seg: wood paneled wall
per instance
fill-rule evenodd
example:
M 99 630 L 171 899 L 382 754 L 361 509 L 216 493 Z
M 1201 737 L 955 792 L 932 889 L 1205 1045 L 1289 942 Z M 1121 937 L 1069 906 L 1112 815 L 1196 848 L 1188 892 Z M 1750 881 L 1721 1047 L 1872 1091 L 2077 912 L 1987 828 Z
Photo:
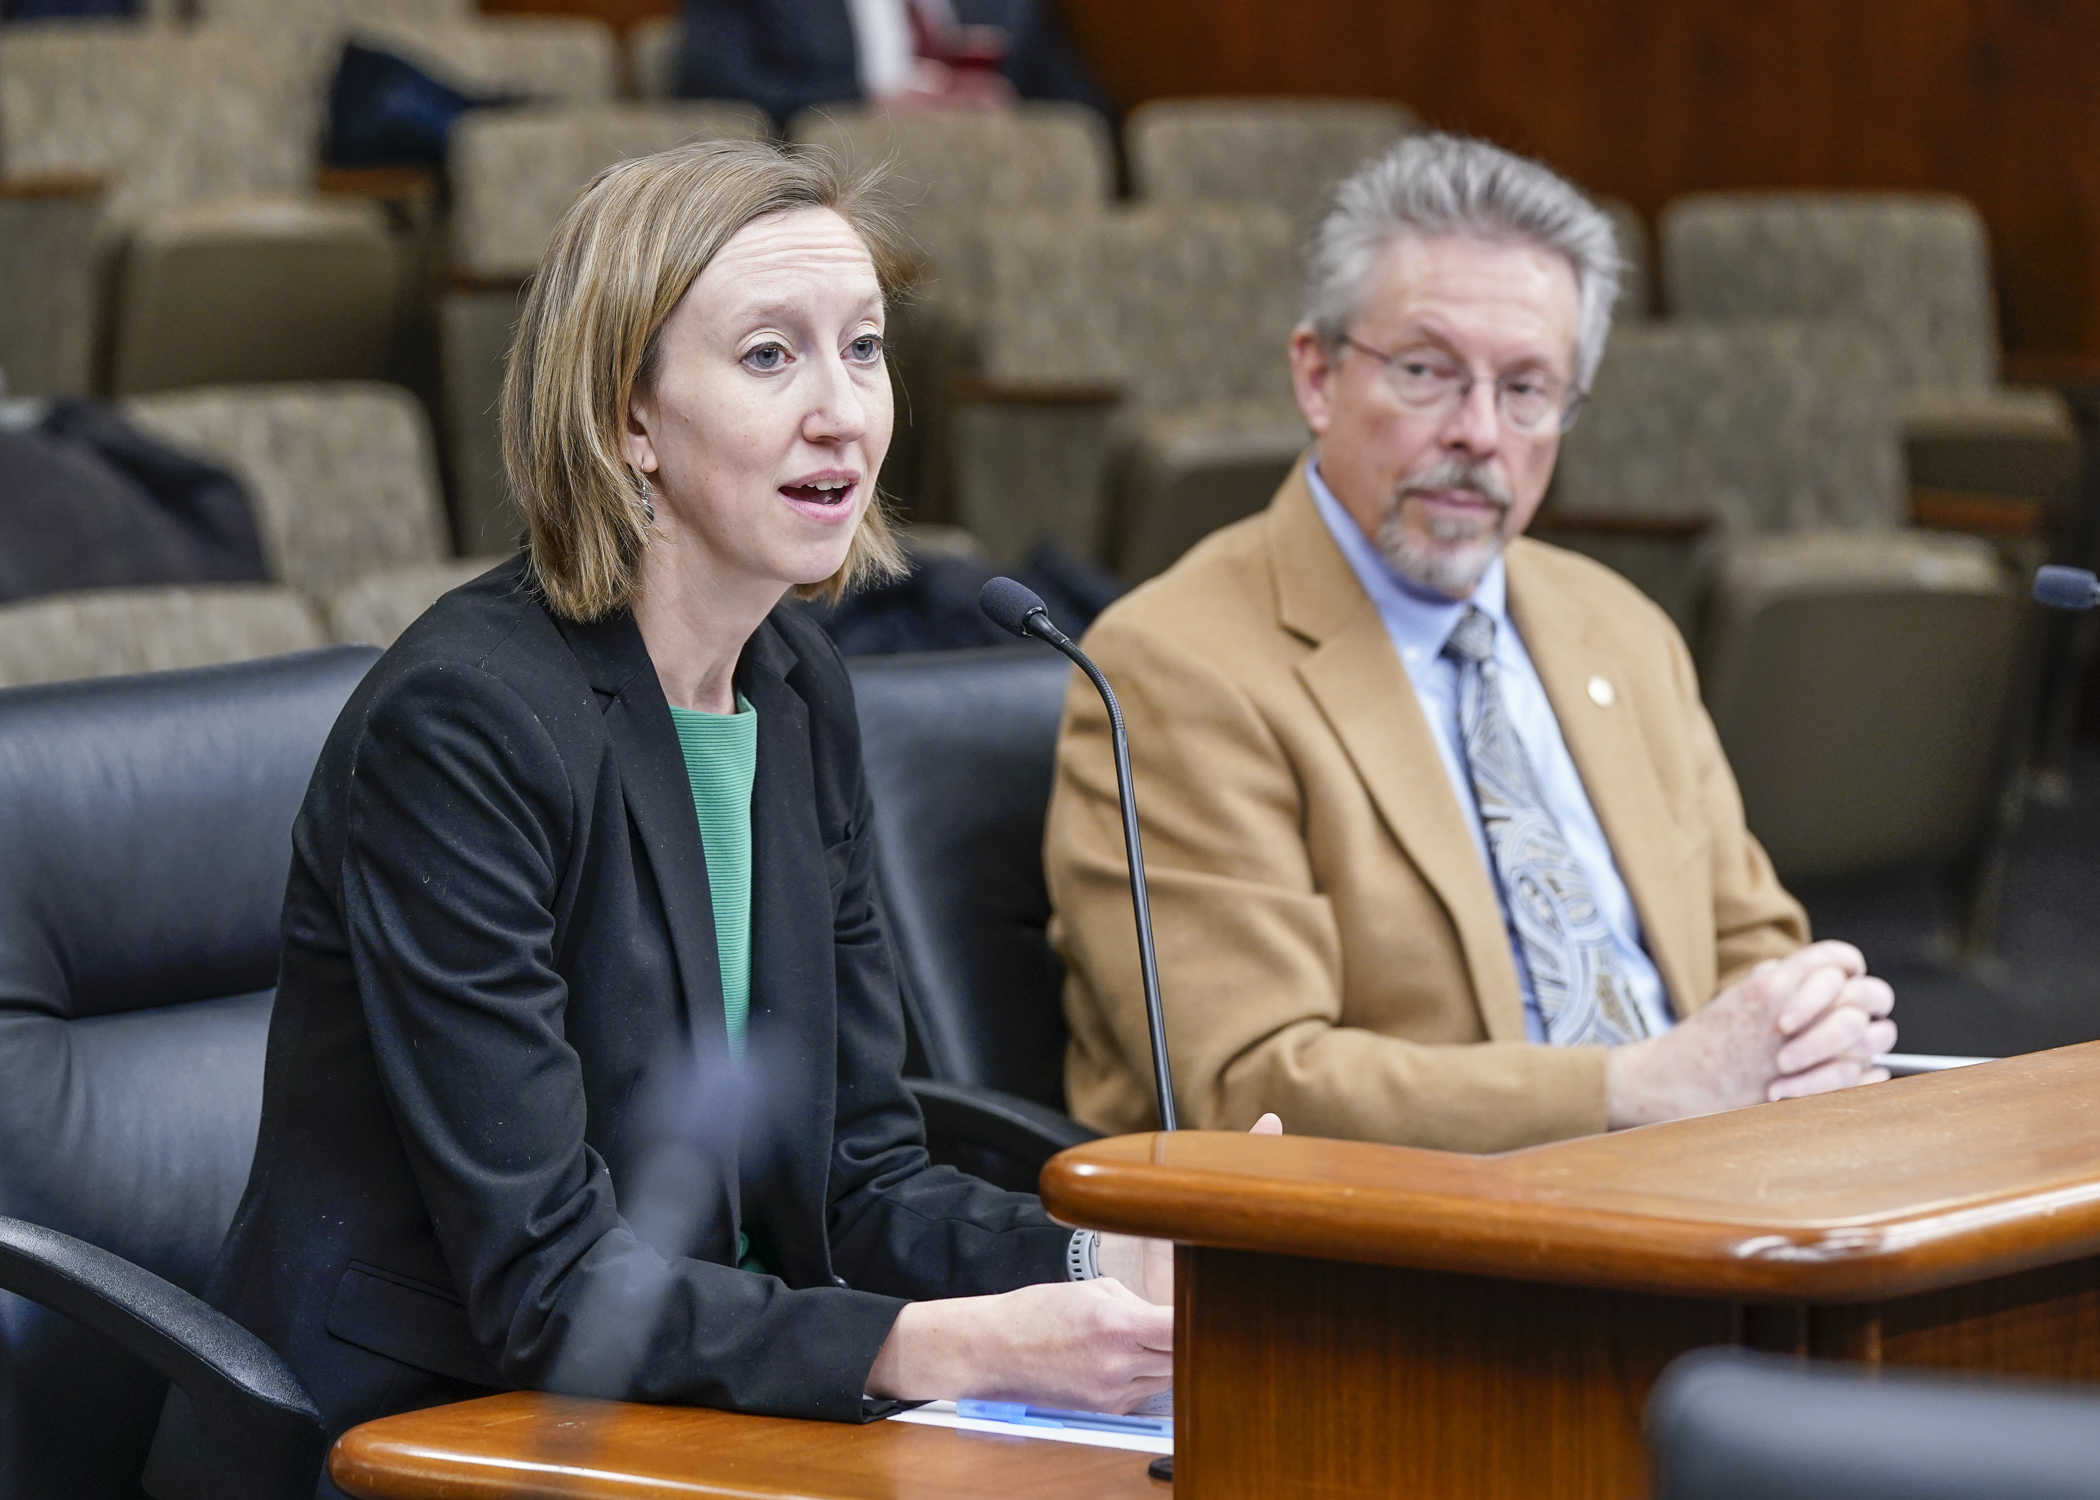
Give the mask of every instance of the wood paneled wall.
M 1181 94 L 1314 93 L 1399 99 L 1437 126 L 1476 133 L 1550 162 L 1594 191 L 1625 197 L 1651 216 L 1672 197 L 1691 190 L 1760 187 L 1946 189 L 1977 203 L 1994 234 L 2004 343 L 2014 350 L 2100 352 L 2100 4 L 2090 0 L 1419 0 L 1061 0 L 1069 25 L 1111 94 L 1126 108 L 1151 98 Z
M 2004 342 L 2012 350 L 2100 353 L 2100 0 L 1057 0 L 1078 43 L 1113 97 L 1126 108 L 1163 95 L 1250 93 L 1325 94 L 1400 99 L 1438 126 L 1477 133 L 1551 162 L 1594 191 L 1626 198 L 1651 216 L 1673 196 L 1696 189 L 1762 187 L 1949 189 L 1977 203 L 1994 233 Z M 591 11 L 623 27 L 643 15 L 673 12 L 676 0 L 483 0 L 484 9 Z

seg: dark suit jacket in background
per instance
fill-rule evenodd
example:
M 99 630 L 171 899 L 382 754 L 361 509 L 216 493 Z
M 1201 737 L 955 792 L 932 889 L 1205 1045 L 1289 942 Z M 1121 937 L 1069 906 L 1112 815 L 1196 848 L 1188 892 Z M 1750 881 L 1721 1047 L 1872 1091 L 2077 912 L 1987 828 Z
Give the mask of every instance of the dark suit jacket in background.
M 846 0 L 684 0 L 680 93 L 687 97 L 745 99 L 767 109 L 782 127 L 797 111 L 816 105 L 861 99 L 854 32 Z M 1000 26 L 1008 32 L 1012 46 L 1002 70 L 1022 98 L 1076 101 L 1109 112 L 1110 105 L 1071 46 L 1054 11 L 1040 0 L 958 0 L 954 8 L 961 23 Z
M 735 680 L 760 717 L 753 829 L 753 970 L 747 1061 L 730 1065 L 704 855 L 683 759 L 660 685 L 630 614 L 584 627 L 554 620 L 524 588 L 516 560 L 444 598 L 374 667 L 332 730 L 297 823 L 257 1160 L 212 1282 L 211 1300 L 277 1348 L 313 1392 L 332 1434 L 375 1416 L 508 1386 L 828 1419 L 863 1419 L 863 1380 L 905 1299 L 988 1293 L 1060 1278 L 1069 1237 L 1036 1202 L 927 1163 L 919 1113 L 899 1079 L 905 1039 L 890 951 L 872 899 L 866 791 L 850 684 L 834 650 L 810 621 L 783 607 L 751 638 Z M 733 1267 L 740 1228 L 772 1275 Z
M 53 401 L 32 428 L 0 431 L 0 603 L 81 589 L 168 584 L 262 582 L 269 578 L 259 532 L 247 494 L 231 474 L 139 430 L 111 405 L 83 397 Z

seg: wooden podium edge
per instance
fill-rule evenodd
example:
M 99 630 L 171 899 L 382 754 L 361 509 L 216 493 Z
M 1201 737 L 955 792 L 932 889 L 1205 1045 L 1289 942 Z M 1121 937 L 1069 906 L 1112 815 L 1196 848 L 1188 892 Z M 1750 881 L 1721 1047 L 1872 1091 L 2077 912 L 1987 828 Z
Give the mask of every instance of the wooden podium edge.
M 2100 1136 L 2100 1111 L 2057 1112 L 2062 1099 L 2100 1084 L 2100 1043 L 1968 1069 L 1854 1092 L 1484 1157 L 1367 1143 L 1190 1131 L 1106 1138 L 1064 1151 L 1044 1167 L 1040 1192 L 1053 1215 L 1081 1226 L 1171 1239 L 1183 1244 L 1586 1287 L 1748 1301 L 1842 1303 L 1901 1297 L 2100 1254 L 2100 1148 L 2087 1155 L 2085 1134 Z M 1739 1204 L 1709 1190 L 1721 1163 L 1774 1157 L 1812 1189 L 1789 1206 L 1747 1188 Z M 1880 1177 L 1858 1164 L 1862 1120 L 1888 1141 L 1907 1142 L 1915 1119 L 1914 1161 L 1896 1161 Z M 1966 1160 L 1944 1161 L 1951 1138 L 1971 1141 Z M 1670 1172 L 1695 1181 L 1679 1196 L 1668 1191 Z M 2048 1145 L 2021 1154 L 2027 1137 Z
M 1607 1289 L 1777 1302 L 1852 1302 L 1904 1296 L 2100 1253 L 2100 1182 L 2051 1204 L 2014 1197 L 1995 1215 L 1989 1207 L 1880 1223 L 1780 1230 L 1596 1209 L 1515 1205 L 1426 1193 L 1356 1190 L 1336 1201 L 1328 1185 L 1291 1180 L 1253 1185 L 1242 1175 L 1105 1163 L 1084 1146 L 1045 1166 L 1041 1193 L 1052 1215 L 1081 1227 L 1166 1238 L 1185 1244 Z M 2052 1219 L 2052 1235 L 2040 1243 L 2019 1228 L 2036 1212 Z

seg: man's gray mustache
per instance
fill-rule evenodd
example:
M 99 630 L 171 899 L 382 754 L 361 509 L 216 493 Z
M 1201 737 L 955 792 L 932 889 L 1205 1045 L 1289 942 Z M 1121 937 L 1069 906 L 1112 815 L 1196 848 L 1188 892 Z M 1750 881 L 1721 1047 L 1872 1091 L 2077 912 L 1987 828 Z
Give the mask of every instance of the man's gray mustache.
M 1506 512 L 1513 504 L 1512 498 L 1495 477 L 1470 465 L 1448 465 L 1400 485 L 1395 497 L 1395 508 L 1412 496 L 1443 491 L 1460 491 L 1470 493 Z

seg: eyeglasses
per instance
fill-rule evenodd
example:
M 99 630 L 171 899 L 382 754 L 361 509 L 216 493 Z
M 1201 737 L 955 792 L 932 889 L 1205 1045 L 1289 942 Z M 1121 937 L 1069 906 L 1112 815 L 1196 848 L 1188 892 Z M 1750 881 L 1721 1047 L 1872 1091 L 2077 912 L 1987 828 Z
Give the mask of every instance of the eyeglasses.
M 1389 354 L 1344 335 L 1343 344 L 1384 365 L 1383 380 L 1398 402 L 1413 413 L 1444 416 L 1462 407 L 1478 377 L 1445 354 L 1433 350 L 1409 349 Z M 1496 409 L 1504 425 L 1521 434 L 1536 435 L 1557 426 L 1563 432 L 1573 425 L 1584 395 L 1564 382 L 1543 373 L 1525 373 L 1501 377 L 1495 384 Z

